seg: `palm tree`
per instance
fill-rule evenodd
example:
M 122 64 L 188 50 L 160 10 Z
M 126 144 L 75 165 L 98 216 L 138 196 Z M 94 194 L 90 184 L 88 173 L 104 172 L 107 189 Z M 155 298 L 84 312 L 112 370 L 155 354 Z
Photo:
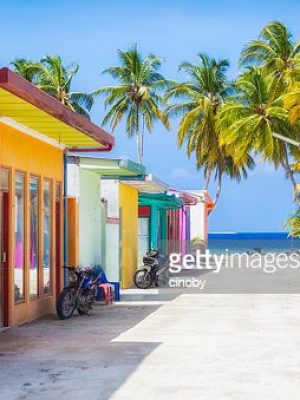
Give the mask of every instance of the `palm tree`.
M 214 206 L 216 206 L 221 194 L 223 178 L 224 175 L 228 176 L 232 180 L 239 182 L 244 178 L 245 180 L 248 176 L 248 170 L 253 170 L 255 163 L 252 157 L 248 153 L 243 166 L 236 165 L 234 158 L 229 154 L 227 154 L 226 147 L 221 145 L 220 157 L 215 164 L 208 163 L 203 166 L 205 174 L 207 174 L 208 169 L 215 172 L 215 179 L 217 182 L 217 187 L 215 196 L 214 201 Z M 211 174 L 206 175 L 206 179 L 204 189 L 207 190 Z
M 283 23 L 276 21 L 270 23 L 264 27 L 260 33 L 258 40 L 253 40 L 248 43 L 243 50 L 241 55 L 240 62 L 241 66 L 262 66 L 269 72 L 276 75 L 277 78 L 282 77 L 288 83 L 292 82 L 296 75 L 299 79 L 299 65 L 300 41 L 295 43 L 291 33 Z
M 287 220 L 286 227 L 290 229 L 290 236 L 299 237 L 300 237 L 300 209 L 298 209 L 296 213 Z
M 289 123 L 287 110 L 284 107 L 280 81 L 279 80 L 260 69 L 255 68 L 251 68 L 239 77 L 236 83 L 236 95 L 231 98 L 222 108 L 218 124 L 221 131 L 221 143 L 226 144 L 229 152 L 233 156 L 236 166 L 243 165 L 246 160 L 247 154 L 254 150 L 256 154 L 261 154 L 264 159 L 274 164 L 276 168 L 280 165 L 283 167 L 287 177 L 291 180 L 294 190 L 296 190 L 296 183 L 293 172 L 290 167 L 289 160 L 289 153 L 296 151 L 289 147 L 286 143 L 279 140 L 273 136 L 273 133 L 280 133 L 286 137 L 295 138 L 297 134 L 296 129 Z
M 103 121 L 103 125 L 109 123 L 113 131 L 122 120 L 126 117 L 126 130 L 129 137 L 136 136 L 137 148 L 138 162 L 142 164 L 143 158 L 143 137 L 145 128 L 150 133 L 153 128 L 154 122 L 158 120 L 169 130 L 170 125 L 166 115 L 160 107 L 164 104 L 164 100 L 160 93 L 167 86 L 167 82 L 163 76 L 158 72 L 162 64 L 163 60 L 155 55 L 150 54 L 143 58 L 136 45 L 125 51 L 119 49 L 118 53 L 121 65 L 110 67 L 103 72 L 108 73 L 113 79 L 117 81 L 116 85 L 102 87 L 95 92 L 95 94 L 102 94 L 106 97 L 105 102 L 105 106 L 110 108 L 104 117 Z
M 91 94 L 80 92 L 72 92 L 71 89 L 72 80 L 77 73 L 79 68 L 79 65 L 72 65 L 67 67 L 63 65 L 61 57 L 57 56 L 47 56 L 38 62 L 33 62 L 22 59 L 17 59 L 18 62 L 14 61 L 15 71 L 21 75 L 26 79 L 30 77 L 30 81 L 42 90 L 46 92 L 57 99 L 63 104 L 78 113 L 89 119 L 88 111 L 90 111 L 94 100 Z
M 235 166 L 231 157 L 227 152 L 225 145 L 221 146 L 219 140 L 219 130 L 216 123 L 221 106 L 231 93 L 232 88 L 227 79 L 226 74 L 230 63 L 226 59 L 218 61 L 200 52 L 199 57 L 199 63 L 195 65 L 188 62 L 183 63 L 179 68 L 187 74 L 189 80 L 182 83 L 173 82 L 168 90 L 166 95 L 167 99 L 182 100 L 168 107 L 167 111 L 169 115 L 181 116 L 178 129 L 178 144 L 181 148 L 186 141 L 187 145 L 187 154 L 189 158 L 194 153 L 196 157 L 197 168 L 203 168 L 205 180 L 205 189 L 207 189 L 212 175 L 214 175 L 218 183 L 215 199 L 215 205 L 217 202 L 221 192 L 222 178 L 225 173 L 234 179 L 239 179 L 246 174 L 246 167 L 252 165 L 254 161 L 249 158 L 245 164 L 240 167 Z
M 289 119 L 291 123 L 292 124 L 296 126 L 299 125 L 300 115 L 300 82 L 298 81 L 293 84 L 286 93 L 283 98 L 284 98 L 284 104 L 286 108 L 289 113 Z
M 35 77 L 35 72 L 28 68 L 30 65 L 31 67 L 34 62 L 32 60 L 24 58 L 16 58 L 10 63 L 13 67 L 14 71 L 19 75 L 20 75 L 27 80 L 32 83 L 35 83 L 34 79 Z

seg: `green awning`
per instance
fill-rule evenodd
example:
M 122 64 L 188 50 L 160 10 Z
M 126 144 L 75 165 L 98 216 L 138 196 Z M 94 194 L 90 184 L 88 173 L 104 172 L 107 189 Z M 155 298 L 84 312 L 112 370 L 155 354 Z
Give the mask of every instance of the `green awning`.
M 184 205 L 184 201 L 180 198 L 173 194 L 161 193 L 156 194 L 150 193 L 145 193 L 141 192 L 140 194 L 139 192 L 139 205 L 144 206 L 155 206 L 158 208 L 171 210 L 180 208 Z
M 88 170 L 96 173 L 100 175 L 105 178 L 116 178 L 120 179 L 130 177 L 139 177 L 143 178 L 146 172 L 146 170 L 144 166 L 127 159 L 115 159 L 103 158 L 81 155 L 76 154 L 68 155 L 68 162 L 70 163 L 74 162 L 79 164 L 80 168 Z

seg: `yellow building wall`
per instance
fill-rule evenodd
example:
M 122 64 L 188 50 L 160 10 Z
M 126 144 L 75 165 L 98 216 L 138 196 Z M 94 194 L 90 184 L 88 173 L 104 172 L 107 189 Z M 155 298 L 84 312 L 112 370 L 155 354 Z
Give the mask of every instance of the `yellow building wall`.
M 120 217 L 121 229 L 121 271 L 121 285 L 124 289 L 132 287 L 134 274 L 137 268 L 138 254 L 138 191 L 121 183 L 120 182 L 119 201 L 121 213 Z
M 55 241 L 55 183 L 63 183 L 63 150 L 21 132 L 3 123 L 0 123 L 0 166 L 8 169 L 10 174 L 9 185 L 9 243 L 8 266 L 8 309 L 9 317 L 8 326 L 14 326 L 27 322 L 54 311 L 55 307 L 55 297 L 56 279 L 62 280 L 62 272 L 57 278 L 55 260 L 56 260 Z M 30 299 L 28 291 L 29 286 L 29 214 L 30 210 L 29 205 L 29 184 L 30 174 L 39 177 L 41 183 L 43 178 L 51 179 L 52 185 L 52 243 L 51 256 L 52 263 L 51 267 L 52 295 L 44 295 L 43 292 L 42 282 L 43 278 L 42 273 L 42 230 L 40 227 L 39 248 L 39 298 L 34 299 Z M 16 170 L 25 173 L 25 266 L 24 270 L 25 276 L 25 300 L 21 303 L 14 304 L 14 270 L 13 266 L 14 262 L 13 252 L 14 246 L 14 178 Z M 63 265 L 63 242 L 61 242 L 60 252 L 61 256 L 60 265 Z M 63 210 L 61 205 L 61 221 L 63 221 Z M 40 210 L 42 209 L 41 196 L 40 191 Z M 40 225 L 42 220 L 42 213 L 40 216 Z M 63 237 L 63 232 L 61 226 L 61 237 Z

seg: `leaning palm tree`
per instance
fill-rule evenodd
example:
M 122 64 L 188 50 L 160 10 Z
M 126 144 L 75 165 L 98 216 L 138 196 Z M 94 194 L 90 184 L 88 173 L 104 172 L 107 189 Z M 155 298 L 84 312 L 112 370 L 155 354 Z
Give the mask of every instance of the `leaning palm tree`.
M 286 223 L 286 227 L 290 229 L 290 236 L 296 237 L 300 237 L 300 209 L 298 209 L 296 213 L 288 219 Z
M 32 83 L 35 83 L 35 73 L 29 68 L 33 63 L 34 65 L 34 61 L 31 60 L 23 57 L 19 57 L 21 58 L 16 58 L 10 63 L 13 67 L 14 71 L 19 75 L 20 75 L 27 80 Z
M 265 26 L 260 33 L 258 40 L 253 40 L 248 43 L 243 50 L 241 55 L 240 62 L 241 66 L 261 66 L 267 69 L 271 73 L 275 74 L 277 78 L 282 77 L 288 83 L 292 81 L 295 77 L 295 75 L 299 77 L 299 65 L 300 41 L 294 42 L 291 32 L 288 29 L 282 22 L 274 21 Z
M 163 60 L 151 54 L 143 58 L 135 45 L 131 49 L 124 51 L 119 49 L 118 53 L 121 65 L 110 67 L 103 72 L 108 73 L 113 79 L 117 81 L 117 85 L 106 86 L 99 89 L 94 93 L 97 95 L 103 95 L 106 97 L 105 102 L 105 106 L 110 108 L 104 117 L 103 121 L 103 125 L 109 123 L 113 131 L 122 120 L 126 117 L 126 130 L 129 137 L 136 136 L 138 161 L 139 163 L 143 163 L 143 137 L 145 128 L 150 133 L 153 128 L 154 122 L 159 120 L 167 129 L 171 128 L 166 115 L 161 108 L 164 104 L 164 100 L 160 93 L 167 85 L 167 80 L 158 72 L 161 66 Z
M 71 86 L 73 78 L 77 74 L 79 67 L 78 65 L 64 66 L 61 57 L 57 56 L 47 56 L 38 62 L 30 62 L 26 60 L 23 63 L 23 59 L 18 59 L 13 62 L 16 72 L 23 76 L 24 78 L 31 77 L 31 81 L 38 87 L 52 96 L 56 98 L 63 104 L 71 109 L 89 119 L 89 112 L 93 104 L 93 95 L 81 92 L 75 92 L 71 91 Z
M 242 165 L 237 165 L 232 155 L 228 154 L 227 150 L 225 146 L 220 146 L 221 149 L 219 158 L 214 165 L 210 162 L 204 165 L 204 170 L 206 173 L 209 166 L 210 171 L 214 171 L 215 177 L 216 182 L 217 180 L 217 187 L 214 202 L 215 207 L 217 203 L 221 194 L 223 179 L 224 175 L 235 181 L 240 182 L 248 177 L 248 171 L 254 169 L 255 163 L 253 159 L 250 154 L 247 154 L 245 161 Z M 204 189 L 207 190 L 209 181 L 206 180 Z
M 166 95 L 167 99 L 172 99 L 176 100 L 175 104 L 170 105 L 167 110 L 169 115 L 179 116 L 180 120 L 178 130 L 178 144 L 181 148 L 185 142 L 187 145 L 187 154 L 189 158 L 194 153 L 196 157 L 197 164 L 197 168 L 202 168 L 204 172 L 205 185 L 206 190 L 213 174 L 218 183 L 216 195 L 214 200 L 216 205 L 221 192 L 222 180 L 224 174 L 228 174 L 233 178 L 241 177 L 240 171 L 240 167 L 229 168 L 230 164 L 234 165 L 227 152 L 225 145 L 220 145 L 219 138 L 219 130 L 216 124 L 221 106 L 231 93 L 232 89 L 230 84 L 227 79 L 226 75 L 229 65 L 228 60 L 222 60 L 218 61 L 200 52 L 199 57 L 199 62 L 197 65 L 186 62 L 180 65 L 179 69 L 185 72 L 189 79 L 186 82 L 180 83 L 173 82 L 168 90 Z M 246 166 L 246 161 L 242 168 Z
M 280 81 L 275 77 L 266 73 L 262 69 L 252 68 L 241 75 L 236 82 L 236 96 L 232 97 L 222 108 L 218 124 L 221 131 L 221 143 L 226 145 L 229 152 L 232 155 L 236 165 L 243 165 L 246 160 L 247 154 L 254 150 L 255 153 L 261 155 L 263 159 L 273 163 L 276 168 L 281 165 L 296 191 L 296 183 L 293 172 L 291 169 L 289 159 L 289 153 L 297 151 L 272 135 L 275 133 L 279 133 L 287 137 L 293 138 L 297 137 L 297 130 L 289 123 L 288 112 L 284 107 Z

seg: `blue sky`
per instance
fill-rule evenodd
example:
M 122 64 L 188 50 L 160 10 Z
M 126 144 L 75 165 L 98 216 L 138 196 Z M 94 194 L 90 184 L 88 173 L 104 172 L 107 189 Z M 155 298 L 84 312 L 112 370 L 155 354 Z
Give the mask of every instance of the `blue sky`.
M 237 62 L 240 50 L 247 41 L 256 37 L 260 29 L 268 22 L 276 19 L 285 22 L 293 32 L 296 39 L 300 39 L 300 2 L 288 0 L 284 1 L 213 1 L 136 1 L 132 0 L 120 1 L 75 1 L 52 0 L 47 2 L 30 0 L 26 1 L 7 1 L 1 5 L 1 20 L 0 65 L 8 65 L 11 59 L 18 56 L 24 56 L 37 59 L 46 54 L 60 54 L 67 63 L 74 61 L 80 64 L 80 69 L 74 85 L 75 90 L 91 91 L 111 82 L 108 77 L 101 74 L 102 70 L 117 63 L 116 50 L 127 48 L 136 42 L 143 53 L 151 52 L 166 59 L 161 72 L 167 77 L 174 79 L 184 79 L 177 71 L 177 66 L 184 60 L 196 61 L 196 53 L 204 51 L 217 58 L 228 57 L 231 63 L 230 74 L 232 78 L 238 73 Z M 275 171 L 271 165 L 259 164 L 246 181 L 240 184 L 224 179 L 223 192 L 217 208 L 210 220 L 210 231 L 274 231 L 283 230 L 284 221 L 295 209 L 292 200 L 291 186 L 285 179 L 282 170 Z M 202 172 L 196 171 L 194 158 L 187 160 L 184 149 L 178 149 L 176 143 L 176 120 L 169 133 L 159 126 L 146 138 L 145 164 L 149 170 L 170 184 L 179 188 L 200 189 L 203 183 Z M 135 159 L 135 141 L 127 139 L 122 124 L 115 132 L 116 146 L 112 156 L 123 156 Z M 104 112 L 100 98 L 95 104 L 92 115 L 95 122 L 100 123 Z

